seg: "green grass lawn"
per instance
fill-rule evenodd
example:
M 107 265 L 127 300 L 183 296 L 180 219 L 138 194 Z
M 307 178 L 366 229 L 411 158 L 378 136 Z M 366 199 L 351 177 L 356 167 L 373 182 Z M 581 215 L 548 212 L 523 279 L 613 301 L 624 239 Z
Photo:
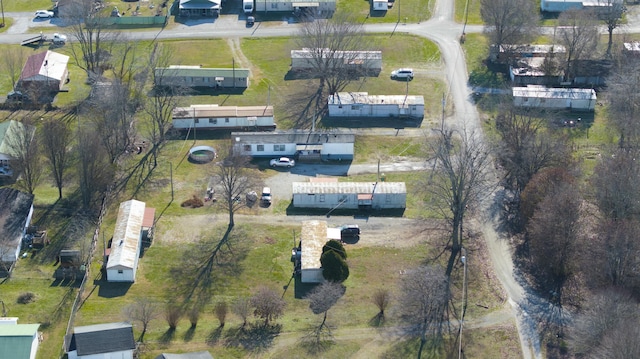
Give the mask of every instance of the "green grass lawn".
M 395 0 L 393 6 L 386 11 L 373 11 L 371 8 L 371 2 L 363 0 L 343 0 L 337 2 L 337 12 L 347 14 L 353 17 L 355 22 L 371 24 L 380 23 L 391 23 L 400 22 L 415 23 L 428 20 L 431 16 L 435 4 L 435 0 Z
M 458 23 L 463 23 L 464 25 L 466 19 L 467 24 L 472 25 L 477 25 L 483 23 L 480 12 L 480 0 L 455 0 L 455 21 Z

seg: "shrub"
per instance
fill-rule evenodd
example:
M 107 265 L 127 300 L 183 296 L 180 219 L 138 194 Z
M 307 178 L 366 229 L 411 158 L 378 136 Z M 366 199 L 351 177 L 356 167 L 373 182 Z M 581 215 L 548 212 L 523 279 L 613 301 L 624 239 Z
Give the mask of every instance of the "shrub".
M 181 308 L 176 305 L 172 303 L 168 303 L 165 309 L 165 318 L 169 326 L 170 330 L 175 330 L 183 314 Z
M 214 308 L 214 312 L 216 316 L 220 323 L 220 328 L 224 327 L 227 315 L 229 310 L 228 307 L 227 303 L 224 301 L 223 301 L 216 303 L 216 304 Z
M 17 301 L 18 304 L 27 304 L 32 302 L 35 301 L 35 294 L 31 292 L 26 292 L 22 293 L 18 296 Z
M 204 206 L 204 202 L 194 194 L 192 198 L 185 201 L 181 203 L 181 207 L 198 208 Z

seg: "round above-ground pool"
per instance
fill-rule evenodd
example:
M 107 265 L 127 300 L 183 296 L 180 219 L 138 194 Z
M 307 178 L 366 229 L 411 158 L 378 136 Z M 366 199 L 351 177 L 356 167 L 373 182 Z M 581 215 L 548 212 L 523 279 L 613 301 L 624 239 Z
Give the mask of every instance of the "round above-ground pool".
M 201 163 L 206 163 L 212 161 L 216 157 L 216 153 L 214 148 L 209 146 L 204 145 L 192 147 L 189 151 L 189 159 L 194 162 Z

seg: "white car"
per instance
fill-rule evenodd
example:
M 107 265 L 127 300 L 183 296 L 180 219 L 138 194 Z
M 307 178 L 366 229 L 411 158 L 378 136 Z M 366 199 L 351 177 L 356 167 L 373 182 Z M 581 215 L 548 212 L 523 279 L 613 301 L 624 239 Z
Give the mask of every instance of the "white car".
M 407 68 L 403 68 L 392 71 L 391 76 L 391 78 L 396 79 L 406 79 L 410 81 L 414 78 L 414 73 L 413 69 Z
M 287 158 L 288 157 L 283 157 L 276 159 L 272 159 L 270 162 L 270 166 L 273 167 L 283 167 L 290 168 L 295 166 L 295 160 Z
M 35 12 L 35 17 L 38 18 L 50 18 L 54 17 L 54 12 L 46 10 L 39 10 Z

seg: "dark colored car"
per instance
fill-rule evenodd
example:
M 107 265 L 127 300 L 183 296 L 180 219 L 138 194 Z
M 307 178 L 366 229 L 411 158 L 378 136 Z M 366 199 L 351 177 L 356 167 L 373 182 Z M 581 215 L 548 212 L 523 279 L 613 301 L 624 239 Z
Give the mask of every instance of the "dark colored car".
M 345 225 L 341 227 L 341 237 L 342 239 L 347 238 L 358 238 L 360 234 L 360 229 L 358 225 L 353 224 L 351 225 Z
M 252 27 L 254 25 L 255 21 L 255 17 L 253 16 L 248 16 L 246 20 L 246 23 L 247 27 Z

